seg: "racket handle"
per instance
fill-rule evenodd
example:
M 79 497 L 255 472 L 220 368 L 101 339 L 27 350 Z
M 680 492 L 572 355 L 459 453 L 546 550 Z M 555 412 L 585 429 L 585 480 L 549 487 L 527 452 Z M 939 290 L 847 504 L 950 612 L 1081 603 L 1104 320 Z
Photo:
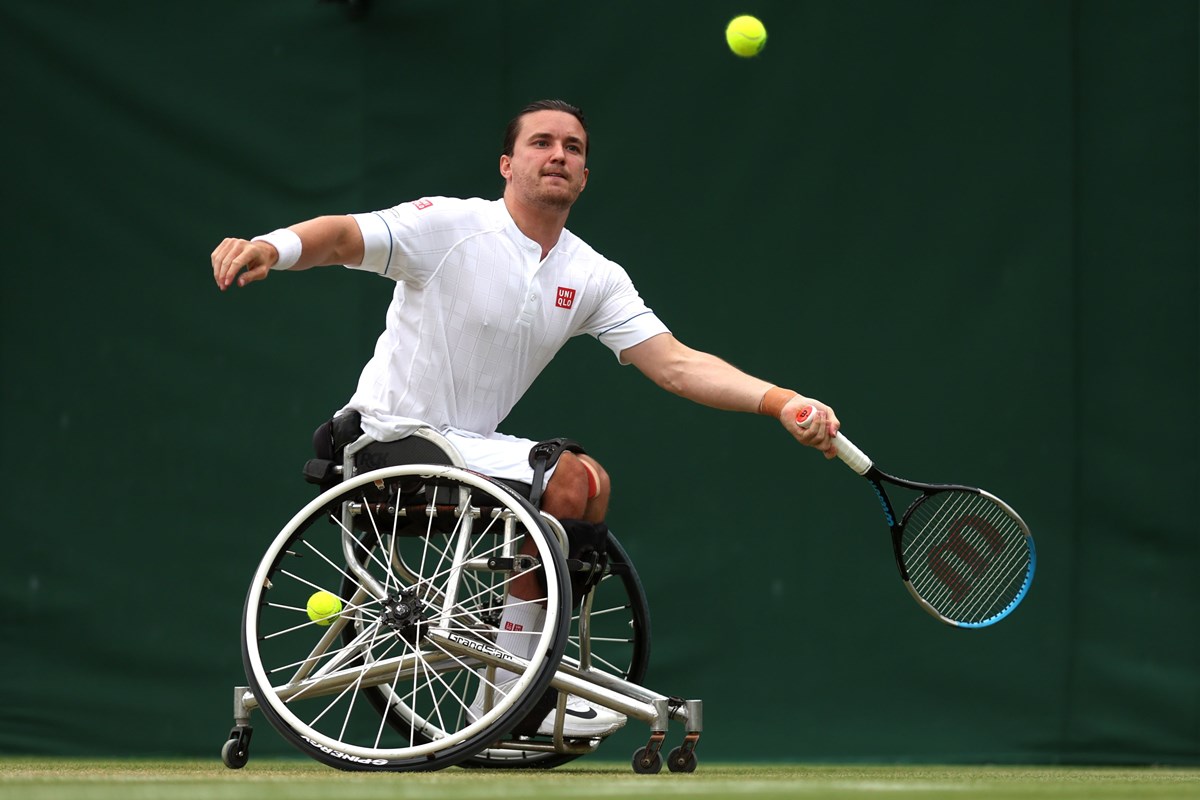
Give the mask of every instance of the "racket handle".
M 866 475 L 873 465 L 872 461 L 865 453 L 839 432 L 835 436 L 833 440 L 837 450 L 837 456 L 848 466 L 861 476 Z
M 837 456 L 859 475 L 865 475 L 873 465 L 871 459 L 860 449 L 841 433 L 836 433 L 834 443 L 837 449 Z M 798 413 L 796 420 L 799 427 L 807 428 L 811 425 L 816 412 L 815 406 L 810 405 Z

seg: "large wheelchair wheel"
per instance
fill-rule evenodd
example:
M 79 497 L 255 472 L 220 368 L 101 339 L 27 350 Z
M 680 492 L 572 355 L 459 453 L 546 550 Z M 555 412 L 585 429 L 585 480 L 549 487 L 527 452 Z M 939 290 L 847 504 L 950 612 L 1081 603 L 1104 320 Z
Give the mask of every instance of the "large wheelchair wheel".
M 293 517 L 270 546 L 253 578 L 243 616 L 243 658 L 251 690 L 263 715 L 289 743 L 320 762 L 349 770 L 426 770 L 447 767 L 475 755 L 522 721 L 543 695 L 563 655 L 569 626 L 570 588 L 560 544 L 538 512 L 509 489 L 471 472 L 455 467 L 416 465 L 391 467 L 360 475 L 323 493 Z M 532 571 L 540 573 L 546 610 L 544 626 L 530 632 L 529 656 L 523 659 L 495 646 L 494 634 L 507 588 L 518 575 Z M 310 597 L 322 591 L 337 595 L 342 609 L 313 622 L 307 609 Z M 493 679 L 496 667 L 517 674 L 516 682 L 499 691 Z
M 584 663 L 591 668 L 639 685 L 643 683 L 649 665 L 651 637 L 650 617 L 646 596 L 637 572 L 627 552 L 610 530 L 606 544 L 609 570 L 584 598 L 573 614 L 563 662 L 577 666 Z M 461 767 L 551 769 L 578 758 L 581 754 L 550 752 L 504 747 L 490 747 L 460 763 Z

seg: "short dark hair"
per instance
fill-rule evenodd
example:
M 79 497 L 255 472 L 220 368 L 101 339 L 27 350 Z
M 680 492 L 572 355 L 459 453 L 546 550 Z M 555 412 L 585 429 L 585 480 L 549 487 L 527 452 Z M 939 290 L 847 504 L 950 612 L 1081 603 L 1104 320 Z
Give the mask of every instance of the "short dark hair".
M 583 113 L 578 107 L 564 101 L 555 99 L 546 99 L 531 103 L 522 109 L 507 125 L 504 136 L 502 153 L 511 157 L 515 149 L 516 139 L 519 132 L 522 118 L 531 113 L 546 110 L 561 111 L 572 115 L 579 121 L 585 134 L 584 149 L 586 157 L 590 146 L 587 123 Z

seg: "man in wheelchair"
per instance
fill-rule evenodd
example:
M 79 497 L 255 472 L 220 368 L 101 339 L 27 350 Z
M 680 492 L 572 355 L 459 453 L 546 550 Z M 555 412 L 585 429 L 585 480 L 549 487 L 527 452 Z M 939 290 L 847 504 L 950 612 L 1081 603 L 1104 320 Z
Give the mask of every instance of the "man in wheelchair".
M 437 430 L 457 448 L 469 468 L 499 480 L 527 485 L 532 499 L 545 513 L 584 527 L 603 525 L 610 497 L 610 478 L 595 458 L 571 448 L 541 462 L 529 456 L 538 443 L 498 432 L 497 427 L 561 347 L 573 336 L 587 333 L 607 346 L 622 364 L 632 364 L 663 389 L 713 408 L 774 416 L 795 439 L 832 457 L 839 420 L 828 405 L 744 373 L 721 359 L 683 345 L 643 301 L 624 269 L 599 254 L 565 227 L 568 214 L 587 184 L 589 136 L 582 111 L 563 101 L 545 99 L 523 108 L 507 127 L 498 165 L 505 187 L 499 200 L 427 197 L 376 212 L 318 217 L 251 239 L 225 238 L 211 255 L 214 279 L 221 291 L 265 279 L 274 270 L 300 271 L 327 264 L 380 273 L 396 283 L 383 330 L 348 404 L 316 433 L 317 454 L 331 456 L 363 432 L 379 442 L 395 441 L 425 426 Z M 605 736 L 625 723 L 622 715 L 571 696 L 562 728 L 566 736 Z M 537 626 L 538 607 L 514 602 L 501 617 L 499 645 L 519 651 L 521 629 Z M 811 404 L 818 409 L 812 424 L 801 428 L 796 415 Z M 536 588 L 516 584 L 513 598 L 535 597 Z M 537 728 L 543 733 L 554 729 L 555 711 L 551 710 Z

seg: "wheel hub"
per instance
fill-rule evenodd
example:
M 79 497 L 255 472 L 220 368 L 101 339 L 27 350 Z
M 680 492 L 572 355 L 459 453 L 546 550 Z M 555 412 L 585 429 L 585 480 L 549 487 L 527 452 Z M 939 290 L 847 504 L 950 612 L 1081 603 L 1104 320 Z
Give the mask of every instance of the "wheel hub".
M 415 589 L 406 589 L 398 597 L 390 595 L 384 606 L 381 620 L 410 644 L 414 644 L 422 637 L 425 624 L 424 615 L 426 604 L 418 598 Z

